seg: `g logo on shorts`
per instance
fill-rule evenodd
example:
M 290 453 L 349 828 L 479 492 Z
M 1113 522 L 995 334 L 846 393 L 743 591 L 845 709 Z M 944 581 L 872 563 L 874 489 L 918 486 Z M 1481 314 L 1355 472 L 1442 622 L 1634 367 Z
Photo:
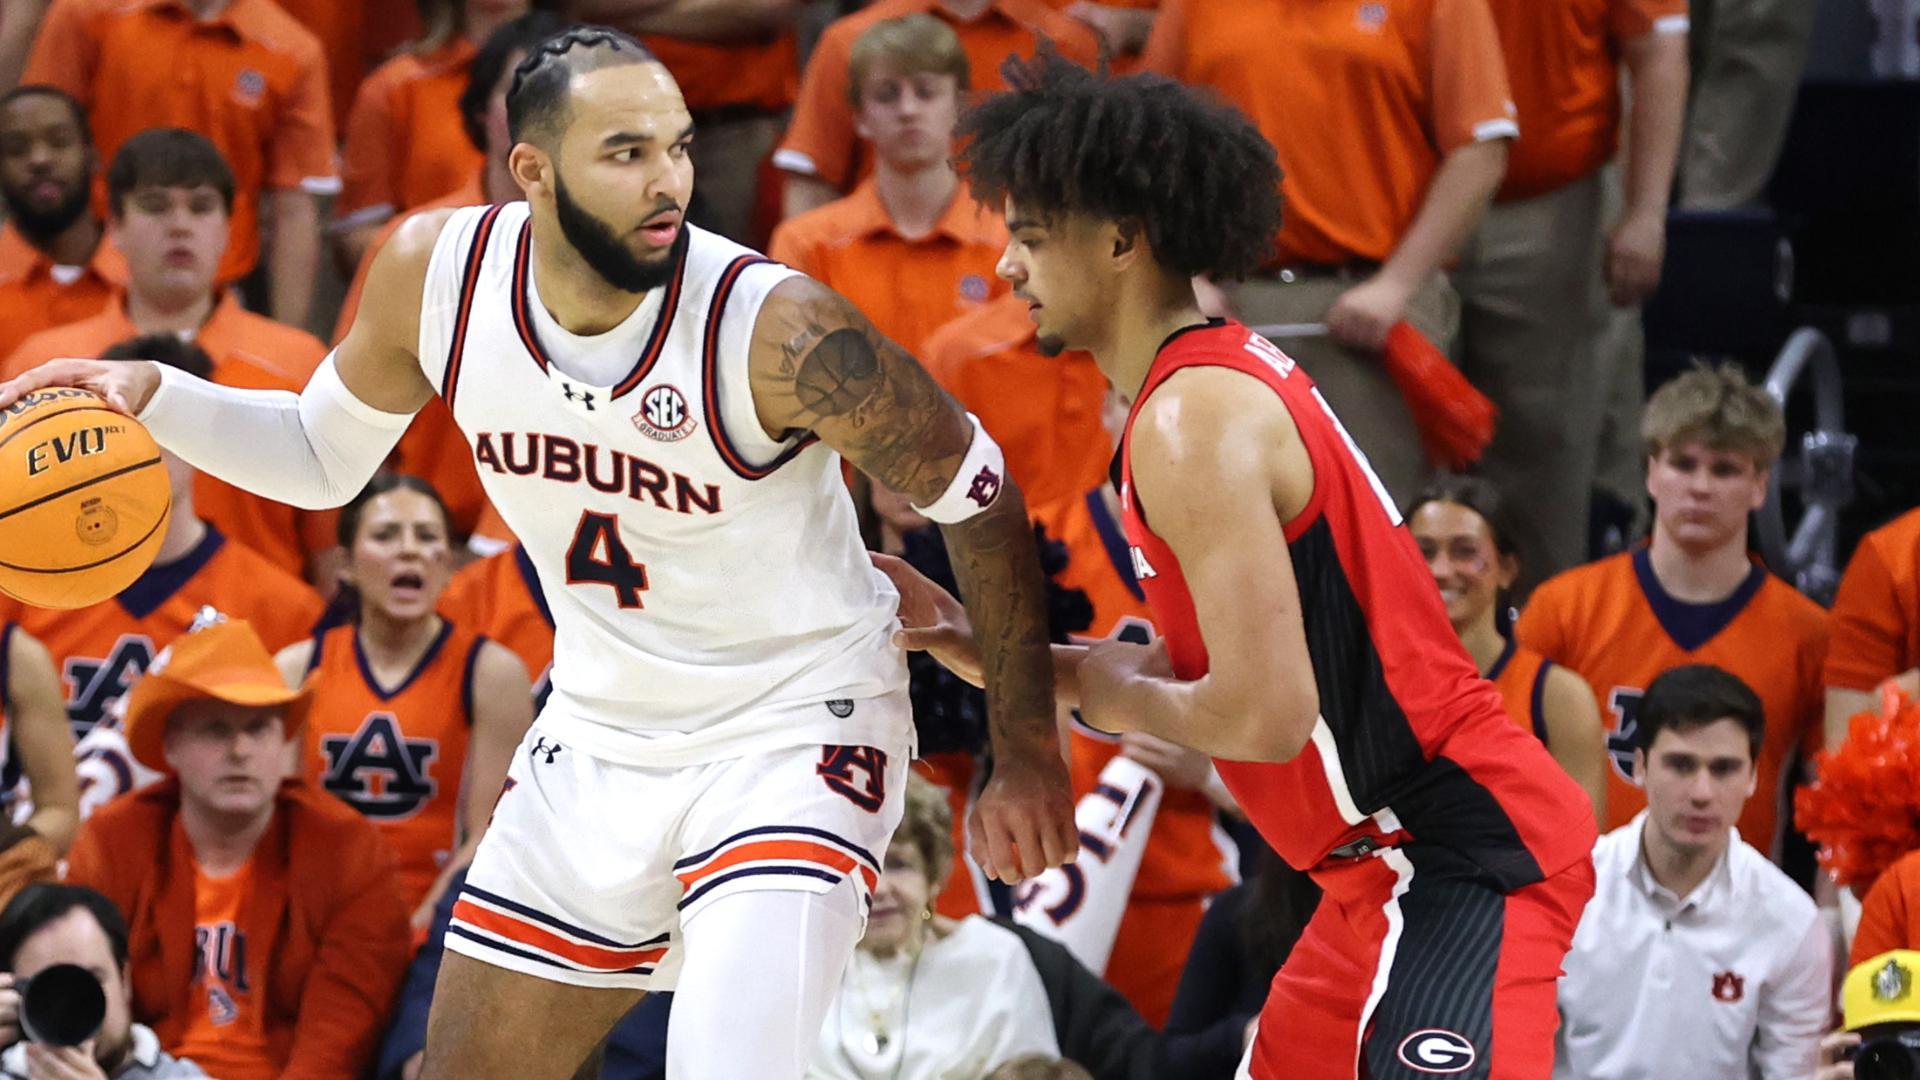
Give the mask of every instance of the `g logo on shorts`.
M 1466 1071 L 1476 1062 L 1477 1055 L 1472 1042 L 1453 1032 L 1442 1029 L 1422 1029 L 1407 1036 L 1398 1047 L 1397 1056 L 1403 1064 L 1419 1072 L 1430 1074 L 1455 1074 Z

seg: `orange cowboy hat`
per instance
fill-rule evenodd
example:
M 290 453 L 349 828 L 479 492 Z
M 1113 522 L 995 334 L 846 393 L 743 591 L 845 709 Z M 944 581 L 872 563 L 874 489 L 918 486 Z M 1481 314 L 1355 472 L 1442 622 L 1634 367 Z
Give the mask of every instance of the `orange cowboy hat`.
M 211 699 L 247 707 L 285 706 L 282 722 L 289 737 L 302 726 L 309 697 L 307 688 L 289 689 L 255 631 L 243 620 L 223 620 L 190 630 L 164 649 L 129 693 L 123 725 L 134 759 L 157 772 L 171 773 L 163 752 L 167 722 L 177 707 L 186 702 Z

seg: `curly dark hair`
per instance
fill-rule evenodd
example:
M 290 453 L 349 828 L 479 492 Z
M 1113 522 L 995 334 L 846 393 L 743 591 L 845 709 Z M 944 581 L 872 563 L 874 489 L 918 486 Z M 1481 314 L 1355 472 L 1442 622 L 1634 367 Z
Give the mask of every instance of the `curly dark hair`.
M 1194 88 L 1151 73 L 1113 78 L 1084 69 L 1044 44 L 1031 60 L 1012 56 L 1001 68 L 1010 90 L 989 97 L 963 117 L 958 132 L 968 141 L 959 162 L 976 198 L 991 205 L 1010 195 L 1017 204 L 1046 214 L 1063 213 L 1140 224 L 1159 264 L 1183 275 L 1207 274 L 1220 279 L 1240 279 L 1270 261 L 1280 220 L 1279 171 L 1275 150 L 1242 113 Z

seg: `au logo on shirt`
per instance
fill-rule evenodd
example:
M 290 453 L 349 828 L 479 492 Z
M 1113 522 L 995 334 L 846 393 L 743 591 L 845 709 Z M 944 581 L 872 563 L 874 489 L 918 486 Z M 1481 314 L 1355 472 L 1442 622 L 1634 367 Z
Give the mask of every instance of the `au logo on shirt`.
M 1366 2 L 1359 5 L 1356 15 L 1356 26 L 1363 31 L 1370 33 L 1378 33 L 1382 31 L 1387 19 L 1387 5 L 1382 2 Z
M 1730 970 L 1712 975 L 1712 997 L 1717 1001 L 1724 1003 L 1738 1003 L 1744 996 L 1744 977 Z
M 393 713 L 372 712 L 353 735 L 325 734 L 320 743 L 327 763 L 322 786 L 370 818 L 385 820 L 403 819 L 411 816 L 435 796 L 438 784 L 427 768 L 438 752 L 438 740 L 405 738 Z
M 248 68 L 240 71 L 236 77 L 233 89 L 233 99 L 242 106 L 253 107 L 262 103 L 265 97 L 267 85 L 265 76 L 257 69 Z

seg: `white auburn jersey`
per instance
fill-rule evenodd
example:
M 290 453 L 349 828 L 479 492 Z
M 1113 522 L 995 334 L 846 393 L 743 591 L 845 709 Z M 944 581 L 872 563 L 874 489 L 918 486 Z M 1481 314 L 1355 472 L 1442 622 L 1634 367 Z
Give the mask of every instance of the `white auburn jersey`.
M 612 759 L 651 764 L 689 763 L 737 755 L 744 749 L 807 743 L 898 745 L 908 738 L 901 709 L 854 708 L 855 702 L 903 691 L 905 656 L 891 642 L 898 596 L 864 551 L 838 455 L 809 435 L 775 443 L 759 425 L 748 384 L 748 348 L 761 305 L 773 288 L 796 272 L 692 225 L 671 282 L 650 291 L 629 320 L 599 338 L 573 338 L 540 305 L 532 278 L 530 208 L 520 203 L 456 210 L 438 239 L 426 275 L 419 344 L 420 367 L 449 405 L 473 452 L 485 492 L 530 555 L 556 626 L 551 697 L 539 720 L 542 731 Z M 607 386 L 575 379 L 592 344 L 623 333 L 639 345 L 629 371 Z

